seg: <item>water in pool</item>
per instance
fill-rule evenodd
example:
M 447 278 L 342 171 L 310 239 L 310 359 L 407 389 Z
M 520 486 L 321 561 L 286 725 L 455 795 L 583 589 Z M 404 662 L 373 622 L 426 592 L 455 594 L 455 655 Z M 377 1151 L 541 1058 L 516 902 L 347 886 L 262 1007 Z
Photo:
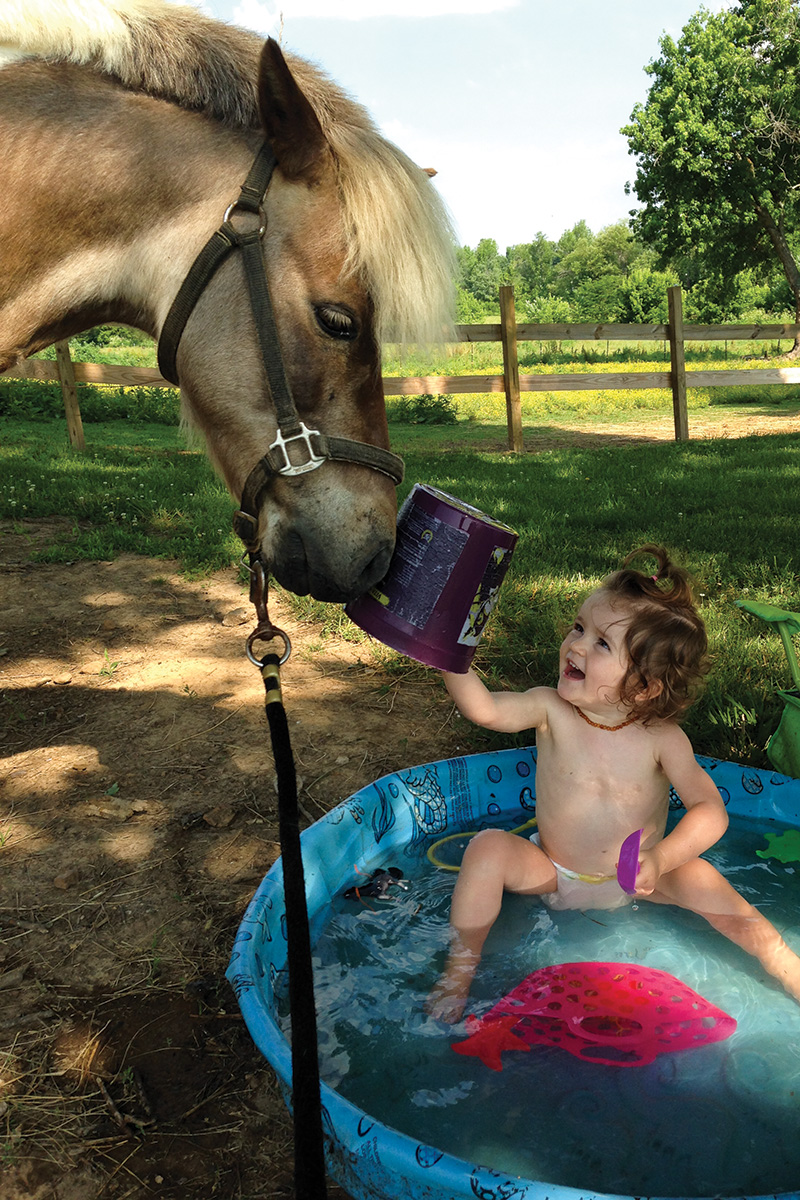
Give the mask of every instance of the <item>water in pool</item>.
M 464 1159 L 524 1178 L 610 1193 L 694 1196 L 757 1195 L 797 1189 L 800 1179 L 800 1008 L 747 956 L 693 914 L 646 903 L 612 913 L 549 912 L 534 898 L 508 897 L 490 938 L 466 1011 L 481 1015 L 531 971 L 552 963 L 576 961 L 637 962 L 669 972 L 738 1020 L 738 1028 L 729 1040 L 688 1051 L 659 1055 L 651 1065 L 623 1069 L 579 1060 L 555 1047 L 534 1045 L 528 1053 L 504 1054 L 501 1074 L 452 1051 L 451 1043 L 467 1036 L 464 1024 L 447 1028 L 427 1017 L 422 1006 L 443 962 L 453 875 L 422 862 L 400 863 L 411 885 L 388 900 L 339 900 L 314 953 L 322 1078 L 349 1100 L 385 1124 Z M 745 820 L 734 817 L 722 843 L 707 856 L 780 929 L 792 947 L 800 953 L 800 867 L 756 856 L 766 839 Z

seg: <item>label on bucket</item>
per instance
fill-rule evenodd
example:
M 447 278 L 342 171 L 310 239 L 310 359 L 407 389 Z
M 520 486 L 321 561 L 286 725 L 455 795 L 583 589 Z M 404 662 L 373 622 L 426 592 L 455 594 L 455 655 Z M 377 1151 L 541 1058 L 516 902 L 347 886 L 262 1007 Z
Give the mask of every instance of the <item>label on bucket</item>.
M 369 592 L 370 596 L 396 616 L 419 629 L 424 628 L 469 538 L 468 532 L 454 527 L 412 505 L 404 508 L 397 532 L 397 540 L 390 575 Z
M 460 645 L 477 646 L 480 640 L 485 626 L 495 606 L 507 567 L 507 560 L 512 550 L 496 546 L 491 555 L 457 641 Z

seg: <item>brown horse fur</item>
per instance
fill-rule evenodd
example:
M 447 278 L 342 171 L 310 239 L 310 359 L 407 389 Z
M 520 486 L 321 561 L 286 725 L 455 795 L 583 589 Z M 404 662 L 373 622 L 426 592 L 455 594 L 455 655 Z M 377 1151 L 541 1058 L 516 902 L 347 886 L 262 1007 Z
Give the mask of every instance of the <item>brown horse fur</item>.
M 301 417 L 322 431 L 386 447 L 388 439 L 380 378 L 380 340 L 442 339 L 451 298 L 453 239 L 446 213 L 426 175 L 378 133 L 367 114 L 314 67 L 251 35 L 160 0 L 86 0 L 78 7 L 61 0 L 5 0 L 0 15 L 0 148 L 4 194 L 0 212 L 0 370 L 56 340 L 107 320 L 129 323 L 157 336 L 180 282 L 240 186 L 265 132 L 279 161 L 266 201 L 265 258 L 286 368 Z M 394 492 L 386 478 L 360 467 L 329 464 L 307 475 L 276 482 L 261 512 L 261 538 L 276 577 L 294 590 L 336 600 L 356 594 L 382 575 L 394 541 Z M 187 324 L 178 355 L 184 410 L 205 436 L 211 454 L 235 496 L 277 429 L 237 256 L 220 267 Z M 347 326 L 350 338 L 333 337 L 330 324 Z

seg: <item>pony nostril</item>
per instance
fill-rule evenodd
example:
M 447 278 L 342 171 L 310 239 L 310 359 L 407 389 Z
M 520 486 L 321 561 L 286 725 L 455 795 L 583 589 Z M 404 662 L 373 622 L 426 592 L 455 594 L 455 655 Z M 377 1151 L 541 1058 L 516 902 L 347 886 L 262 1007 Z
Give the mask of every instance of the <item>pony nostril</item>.
M 353 574 L 351 583 L 343 587 L 343 594 L 340 600 L 345 603 L 356 600 L 386 576 L 392 556 L 394 545 L 394 539 L 383 541 L 379 550 L 373 554 L 366 561 L 360 573 Z
M 328 561 L 323 570 L 315 568 L 315 560 L 306 554 L 304 543 L 294 533 L 283 545 L 281 554 L 276 557 L 272 564 L 273 576 L 282 586 L 301 595 L 310 594 L 315 600 L 345 604 L 361 596 L 386 575 L 393 551 L 394 539 L 387 538 L 382 541 L 378 550 L 368 554 L 360 570 L 358 558 L 350 566 L 343 564 L 340 570 Z
M 391 542 L 387 542 L 373 557 L 363 572 L 363 576 L 369 578 L 369 582 L 366 587 L 371 586 L 385 577 L 391 561 L 394 549 L 394 538 Z

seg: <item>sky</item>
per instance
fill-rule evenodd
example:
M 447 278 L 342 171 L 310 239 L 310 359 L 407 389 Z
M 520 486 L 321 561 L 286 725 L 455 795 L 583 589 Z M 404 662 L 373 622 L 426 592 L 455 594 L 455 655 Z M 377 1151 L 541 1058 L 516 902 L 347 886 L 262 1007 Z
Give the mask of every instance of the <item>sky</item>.
M 382 132 L 422 166 L 437 169 L 435 184 L 451 212 L 459 244 L 475 247 L 482 238 L 493 238 L 503 253 L 509 244 L 532 242 L 539 231 L 552 241 L 583 219 L 594 232 L 627 217 L 636 200 L 623 189 L 635 176 L 635 162 L 619 129 L 628 122 L 635 104 L 646 100 L 648 80 L 644 67 L 659 55 L 659 40 L 665 32 L 677 39 L 688 18 L 702 7 L 698 0 L 491 0 L 197 0 L 213 16 L 279 39 L 285 48 L 315 62 L 367 108 Z M 732 6 L 732 0 L 705 0 L 703 7 L 715 12 Z

